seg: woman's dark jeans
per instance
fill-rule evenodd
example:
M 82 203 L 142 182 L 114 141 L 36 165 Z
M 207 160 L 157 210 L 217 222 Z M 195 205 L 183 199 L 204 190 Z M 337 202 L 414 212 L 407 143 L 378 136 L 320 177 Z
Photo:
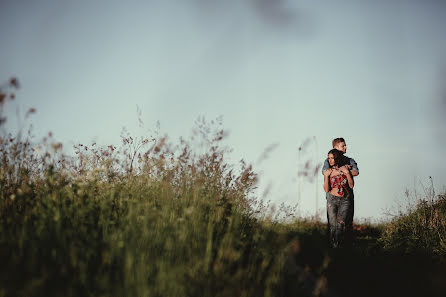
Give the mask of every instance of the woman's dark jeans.
M 339 247 L 343 245 L 344 241 L 344 237 L 346 224 L 346 220 L 348 220 L 349 211 L 352 204 L 352 200 L 350 196 L 342 197 L 338 197 L 331 194 L 327 193 L 326 197 L 327 201 L 327 211 L 329 227 L 330 238 L 330 242 L 333 248 Z

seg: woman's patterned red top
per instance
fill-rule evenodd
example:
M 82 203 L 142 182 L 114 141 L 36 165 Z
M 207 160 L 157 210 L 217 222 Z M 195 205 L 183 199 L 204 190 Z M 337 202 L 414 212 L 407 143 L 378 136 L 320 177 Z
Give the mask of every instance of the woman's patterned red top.
M 348 181 L 346 175 L 341 171 L 342 172 L 338 175 L 330 177 L 331 188 L 337 188 L 337 192 L 342 198 L 345 194 L 344 187 L 347 192 L 347 185 Z

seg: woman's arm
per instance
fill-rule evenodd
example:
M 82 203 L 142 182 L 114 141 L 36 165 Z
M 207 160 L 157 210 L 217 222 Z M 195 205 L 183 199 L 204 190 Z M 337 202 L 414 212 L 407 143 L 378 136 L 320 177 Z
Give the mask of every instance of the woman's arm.
M 350 174 L 349 172 L 347 175 L 347 177 L 349 185 L 349 186 L 352 190 L 354 186 L 354 181 L 351 175 Z
M 326 193 L 329 192 L 330 188 L 329 181 L 329 177 L 331 173 L 332 170 L 330 169 L 328 169 L 324 171 L 324 184 L 323 186 L 324 190 Z
M 353 189 L 354 185 L 354 181 L 348 169 L 344 166 L 339 169 L 346 175 L 348 182 L 350 188 Z

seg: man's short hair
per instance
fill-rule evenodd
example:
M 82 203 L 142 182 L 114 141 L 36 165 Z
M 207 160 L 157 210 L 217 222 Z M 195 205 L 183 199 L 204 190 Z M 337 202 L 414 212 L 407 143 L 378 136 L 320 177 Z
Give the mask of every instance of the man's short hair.
M 332 144 L 333 149 L 337 144 L 338 144 L 342 142 L 346 143 L 345 142 L 344 138 L 340 137 L 342 138 L 337 138 L 333 139 Z

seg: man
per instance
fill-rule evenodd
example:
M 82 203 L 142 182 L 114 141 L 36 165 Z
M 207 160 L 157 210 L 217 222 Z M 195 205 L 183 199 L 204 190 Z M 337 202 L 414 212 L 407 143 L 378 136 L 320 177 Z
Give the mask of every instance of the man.
M 344 138 L 335 138 L 332 142 L 332 147 L 344 153 L 342 163 L 350 170 L 352 177 L 359 175 L 359 171 L 358 166 L 355 160 L 346 156 L 345 155 L 347 148 Z M 346 229 L 346 241 L 348 244 L 352 244 L 353 238 L 353 228 L 354 206 L 354 196 L 353 189 L 350 189 L 351 193 L 351 200 L 352 198 L 351 205 L 347 218 L 345 227 Z M 324 163 L 322 170 L 322 174 L 329 169 L 329 163 L 327 158 Z

